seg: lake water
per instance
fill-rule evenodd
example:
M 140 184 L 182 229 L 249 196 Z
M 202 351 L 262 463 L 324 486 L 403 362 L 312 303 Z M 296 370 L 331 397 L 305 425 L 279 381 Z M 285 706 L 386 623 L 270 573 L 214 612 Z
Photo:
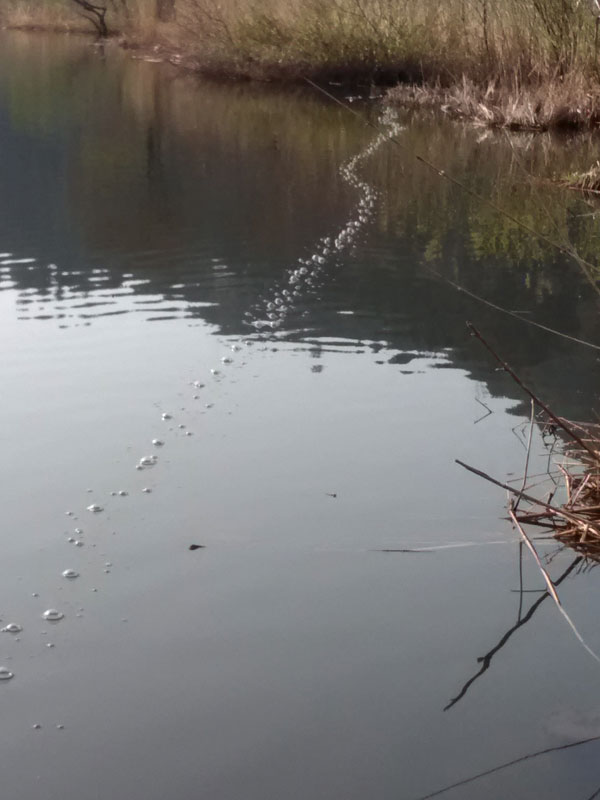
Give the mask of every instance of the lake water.
M 474 321 L 523 377 L 562 415 L 585 420 L 598 408 L 598 352 L 541 331 L 458 292 L 444 277 L 526 318 L 600 344 L 597 289 L 579 268 L 425 168 L 313 89 L 207 83 L 110 48 L 105 51 L 75 38 L 3 33 L 0 37 L 0 464 L 3 557 L 0 563 L 0 618 L 24 629 L 0 634 L 0 663 L 15 675 L 0 685 L 2 796 L 8 800 L 162 800 L 166 797 L 217 800 L 412 800 L 529 753 L 600 735 L 600 667 L 584 652 L 547 597 L 536 564 L 523 559 L 524 596 L 519 594 L 519 543 L 507 520 L 503 492 L 458 468 L 458 457 L 505 480 L 522 474 L 528 408 L 520 391 L 466 332 L 465 320 Z M 599 158 L 594 139 L 509 138 L 430 118 L 386 115 L 379 125 L 480 192 L 554 238 L 572 241 L 584 257 L 595 259 L 600 241 L 595 210 L 577 195 L 530 178 L 560 176 Z M 445 793 L 448 798 L 588 798 L 599 788 L 599 741 L 537 757 Z M 598 577 L 549 541 L 539 545 L 560 585 L 561 598 L 591 647 L 600 650 Z M 351 108 L 377 122 L 382 108 L 352 97 Z M 532 472 L 544 470 L 548 453 L 536 433 Z M 50 607 L 65 615 L 58 623 L 41 618 Z M 153 453 L 158 462 L 136 470 Z

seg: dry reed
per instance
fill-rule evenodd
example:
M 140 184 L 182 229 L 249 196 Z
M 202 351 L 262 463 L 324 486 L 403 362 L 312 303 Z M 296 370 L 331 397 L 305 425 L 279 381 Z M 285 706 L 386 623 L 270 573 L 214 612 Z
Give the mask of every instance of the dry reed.
M 512 85 L 506 85 L 494 80 L 485 85 L 479 85 L 464 76 L 460 82 L 452 87 L 409 85 L 395 87 L 388 94 L 388 100 L 393 105 L 423 109 L 440 109 L 450 117 L 469 120 L 480 126 L 502 128 L 518 131 L 535 131 L 596 129 L 600 124 L 600 86 L 591 78 L 579 73 L 570 73 L 564 77 L 556 75 L 544 81 L 526 84 L 514 81 Z
M 564 463 L 558 465 L 559 472 L 562 476 L 562 486 L 553 481 L 553 488 L 546 501 L 525 491 L 528 479 L 526 466 L 522 487 L 518 489 L 501 482 L 478 469 L 456 460 L 464 468 L 506 490 L 519 501 L 511 509 L 511 516 L 518 525 L 540 527 L 549 532 L 561 543 L 567 545 L 590 560 L 600 563 L 600 424 L 575 422 L 564 419 L 556 414 L 522 382 L 518 375 L 501 358 L 473 326 L 469 326 L 472 334 L 481 341 L 492 356 L 530 398 L 541 414 L 538 420 L 543 433 L 557 437 L 560 430 L 564 444 L 561 448 Z M 562 496 L 562 502 L 552 502 L 557 495 Z M 524 511 L 520 509 L 519 502 L 525 505 Z
M 567 177 L 564 183 L 568 188 L 580 190 L 585 193 L 596 195 L 600 194 L 600 161 L 596 161 L 592 167 L 587 172 L 575 173 Z
M 493 80 L 503 87 L 551 81 L 554 92 L 563 76 L 595 74 L 598 60 L 594 18 L 587 0 L 453 0 L 442 3 L 437 0 L 219 0 L 96 0 L 106 5 L 108 28 L 132 40 L 149 42 L 152 36 L 168 38 L 169 43 L 202 65 L 218 64 L 229 74 L 268 78 L 292 78 L 307 74 L 340 81 L 360 80 L 393 83 L 410 81 L 431 86 L 459 87 L 464 77 L 483 88 Z M 74 0 L 1 0 L 0 23 L 4 25 L 34 26 L 81 25 Z M 157 19 L 164 4 L 173 9 L 173 21 L 167 25 Z M 526 107 L 520 111 L 527 123 L 530 114 Z M 552 116 L 556 111 L 544 110 L 541 118 Z

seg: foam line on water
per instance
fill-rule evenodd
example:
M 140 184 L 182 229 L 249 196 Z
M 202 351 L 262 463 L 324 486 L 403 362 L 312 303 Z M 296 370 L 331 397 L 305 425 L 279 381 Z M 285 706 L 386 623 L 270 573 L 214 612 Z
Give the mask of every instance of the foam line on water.
M 295 264 L 285 270 L 280 280 L 244 315 L 245 321 L 254 331 L 253 338 L 228 343 L 228 353 L 221 356 L 219 366 L 206 371 L 206 377 L 191 383 L 191 392 L 202 392 L 203 400 L 209 380 L 211 387 L 218 386 L 229 368 L 236 365 L 236 357 L 241 350 L 269 339 L 296 310 L 300 298 L 314 290 L 315 281 L 324 271 L 342 263 L 342 256 L 352 250 L 359 235 L 373 218 L 377 196 L 375 189 L 359 175 L 359 166 L 375 153 L 389 137 L 397 135 L 401 129 L 390 112 L 386 112 L 380 120 L 380 124 L 386 126 L 386 130 L 374 138 L 366 148 L 343 164 L 340 169 L 341 178 L 359 193 L 351 216 L 342 228 L 320 240 L 309 257 L 299 258 Z M 193 433 L 181 419 L 181 413 L 175 415 L 166 409 L 158 412 L 157 425 L 173 425 L 159 437 L 149 435 L 147 441 L 153 448 L 168 451 L 169 439 L 177 435 L 191 439 Z M 131 490 L 150 496 L 153 491 L 140 480 L 135 480 L 135 471 L 160 470 L 160 462 L 156 453 L 139 456 L 137 463 L 132 463 Z M 104 506 L 88 500 L 87 503 L 74 503 L 73 508 L 79 507 L 77 514 L 71 510 L 64 513 L 75 521 L 86 510 L 91 517 L 102 519 Z M 62 577 L 72 582 L 83 591 L 89 591 L 89 586 L 84 590 L 84 582 L 76 579 L 81 575 L 81 561 L 89 569 L 90 561 L 73 558 L 74 564 L 63 570 Z M 2 253 L 0 257 L 0 265 L 29 264 L 36 262 L 34 258 L 14 258 L 11 253 Z M 46 622 L 59 622 L 65 618 L 64 610 L 51 608 L 39 613 Z M 86 537 L 82 528 L 76 527 L 66 542 L 79 548 L 84 546 Z M 0 680 L 10 680 L 13 676 L 12 668 L 0 667 Z M 113 497 L 127 498 L 131 492 L 121 490 L 110 493 Z M 103 574 L 110 574 L 112 562 L 108 561 L 104 563 Z M 18 632 L 16 623 L 6 627 L 7 632 Z M 73 596 L 71 602 L 75 605 L 82 602 L 83 597 Z M 204 405 L 205 414 L 214 404 L 207 401 Z M 42 593 L 37 591 L 33 596 L 41 599 Z M 201 394 L 192 394 L 193 399 L 200 399 Z M 106 498 L 107 502 L 120 502 L 110 498 Z

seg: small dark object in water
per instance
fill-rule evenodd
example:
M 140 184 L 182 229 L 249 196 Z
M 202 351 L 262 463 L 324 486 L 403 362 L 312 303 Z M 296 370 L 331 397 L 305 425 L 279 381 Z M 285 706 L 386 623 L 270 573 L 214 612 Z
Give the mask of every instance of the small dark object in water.
M 337 493 L 326 493 L 326 495 L 333 498 L 337 498 Z
M 189 550 L 192 551 L 194 551 L 200 549 L 205 549 L 205 546 L 201 545 L 193 544 L 189 546 Z

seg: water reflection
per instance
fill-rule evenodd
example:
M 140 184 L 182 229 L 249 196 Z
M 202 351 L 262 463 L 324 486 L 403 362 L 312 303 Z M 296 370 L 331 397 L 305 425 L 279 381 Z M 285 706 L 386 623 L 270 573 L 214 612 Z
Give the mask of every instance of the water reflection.
M 356 191 L 338 176 L 339 165 L 365 147 L 373 135 L 355 119 L 305 89 L 292 92 L 252 87 L 211 85 L 111 52 L 105 57 L 85 41 L 48 45 L 44 37 L 9 36 L 0 53 L 0 146 L 12 155 L 0 165 L 0 242 L 8 250 L 0 265 L 0 289 L 15 292 L 20 319 L 53 320 L 64 326 L 87 325 L 98 317 L 136 313 L 150 321 L 205 320 L 225 334 L 245 334 L 244 316 L 300 257 L 312 258 L 315 243 L 340 227 L 356 203 Z M 503 353 L 519 369 L 530 370 L 542 392 L 546 389 L 565 414 L 586 415 L 595 390 L 596 358 L 550 336 L 489 313 L 426 270 L 427 266 L 498 304 L 570 334 L 600 342 L 597 296 L 575 265 L 493 212 L 388 146 L 361 166 L 363 176 L 380 194 L 374 220 L 351 255 L 327 270 L 312 295 L 305 295 L 279 334 L 319 349 L 324 338 L 392 351 L 381 363 L 409 362 L 415 354 L 436 353 L 480 378 L 485 374 L 492 395 L 512 393 L 502 376 L 490 377 L 486 361 L 466 340 L 463 321 L 473 316 L 502 340 Z M 582 257 L 594 259 L 597 248 L 597 219 L 581 197 L 527 178 L 529 173 L 550 178 L 594 160 L 597 146 L 591 138 L 555 142 L 551 137 L 508 139 L 452 124 L 416 119 L 401 134 L 408 147 L 422 152 L 537 229 L 561 241 L 573 241 Z M 585 398 L 581 402 L 548 380 L 548 372 L 567 368 Z
M 0 294 L 17 312 L 24 345 L 9 364 L 18 377 L 2 440 L 13 444 L 10 471 L 22 475 L 5 526 L 29 537 L 22 571 L 7 560 L 3 601 L 17 602 L 19 572 L 36 574 L 34 597 L 45 597 L 47 577 L 72 576 L 47 509 L 89 508 L 84 538 L 68 537 L 82 578 L 59 586 L 100 596 L 97 614 L 64 651 L 59 718 L 70 703 L 78 738 L 68 751 L 72 786 L 110 785 L 111 791 L 165 797 L 173 771 L 146 770 L 148 752 L 161 751 L 189 795 L 199 784 L 217 787 L 221 797 L 289 796 L 412 797 L 432 785 L 538 745 L 526 725 L 514 731 L 523 704 L 531 718 L 544 715 L 549 691 L 566 683 L 545 674 L 541 701 L 530 696 L 545 654 L 521 643 L 508 687 L 495 669 L 496 698 L 479 677 L 517 649 L 514 634 L 536 615 L 536 633 L 542 628 L 546 595 L 539 596 L 486 655 L 472 678 L 470 658 L 505 628 L 513 576 L 504 526 L 484 490 L 474 496 L 450 465 L 464 441 L 483 442 L 477 454 L 506 466 L 512 445 L 505 400 L 492 402 L 483 387 L 504 399 L 518 392 L 465 335 L 464 320 L 472 317 L 530 383 L 565 414 L 587 417 L 596 389 L 596 356 L 486 309 L 435 276 L 429 267 L 503 306 L 584 338 L 600 340 L 595 295 L 576 267 L 388 147 L 372 154 L 359 173 L 379 197 L 355 247 L 327 265 L 315 286 L 297 296 L 284 324 L 227 366 L 233 338 L 253 333 L 244 314 L 279 298 L 277 286 L 299 259 L 309 260 L 356 213 L 357 193 L 338 169 L 374 141 L 371 131 L 309 91 L 206 84 L 83 42 L 10 35 L 0 47 L 0 147 L 11 156 L 0 161 Z M 593 139 L 557 143 L 548 138 L 508 140 L 449 124 L 405 119 L 405 140 L 550 235 L 571 238 L 586 258 L 595 256 L 596 221 L 583 199 L 527 180 L 527 171 L 550 176 L 594 157 Z M 82 614 L 59 594 L 43 601 L 57 633 L 67 637 Z M 569 640 L 561 665 L 569 674 L 570 703 L 586 702 L 589 692 Z M 28 710 L 49 694 L 37 662 L 20 659 L 18 675 L 28 681 Z M 50 327 L 93 325 L 100 341 L 69 354 L 85 335 L 43 340 Z M 113 316 L 156 323 L 136 330 L 121 362 L 121 327 L 107 324 Z M 36 781 L 22 796 L 35 796 L 40 784 L 25 747 L 12 781 Z M 86 584 L 100 554 L 104 576 L 115 562 L 111 595 Z M 547 791 L 558 797 L 582 770 L 574 766 L 564 777 L 546 776 Z M 119 638 L 112 620 L 135 620 L 135 636 Z M 101 746 L 117 766 L 108 776 L 94 755 Z M 64 779 L 52 765 L 45 772 L 53 796 Z M 13 694 L 10 720 L 22 720 L 22 697 Z M 62 470 L 49 469 L 47 453 L 61 454 Z M 204 547 L 209 559 L 176 560 Z M 464 539 L 506 547 L 472 547 L 467 557 Z M 46 487 L 44 497 L 30 503 L 31 486 Z M 499 720 L 493 737 L 483 737 L 492 716 Z M 454 690 L 454 714 L 440 713 Z M 242 382 L 237 369 L 256 352 Z M 145 736 L 127 734 L 134 717 Z M 564 579 L 578 566 L 561 560 Z M 8 747 L 21 745 L 7 724 Z M 90 700 L 91 673 L 101 690 Z M 543 642 L 558 646 L 551 626 Z M 42 530 L 47 553 L 37 555 Z M 493 798 L 509 794 L 500 783 Z
M 456 696 L 452 698 L 443 710 L 448 711 L 463 699 L 469 691 L 474 683 L 490 669 L 494 656 L 507 645 L 513 635 L 531 620 L 544 601 L 551 597 L 550 592 L 542 590 L 538 599 L 530 605 L 529 609 L 522 614 L 523 588 L 521 584 L 519 610 L 516 623 L 504 633 L 495 646 L 482 656 L 477 658 L 477 662 L 481 665 L 478 671 L 466 681 Z M 575 571 L 578 567 L 585 566 L 586 562 L 583 556 L 579 556 L 572 560 L 568 567 L 553 581 L 554 585 L 558 586 Z

